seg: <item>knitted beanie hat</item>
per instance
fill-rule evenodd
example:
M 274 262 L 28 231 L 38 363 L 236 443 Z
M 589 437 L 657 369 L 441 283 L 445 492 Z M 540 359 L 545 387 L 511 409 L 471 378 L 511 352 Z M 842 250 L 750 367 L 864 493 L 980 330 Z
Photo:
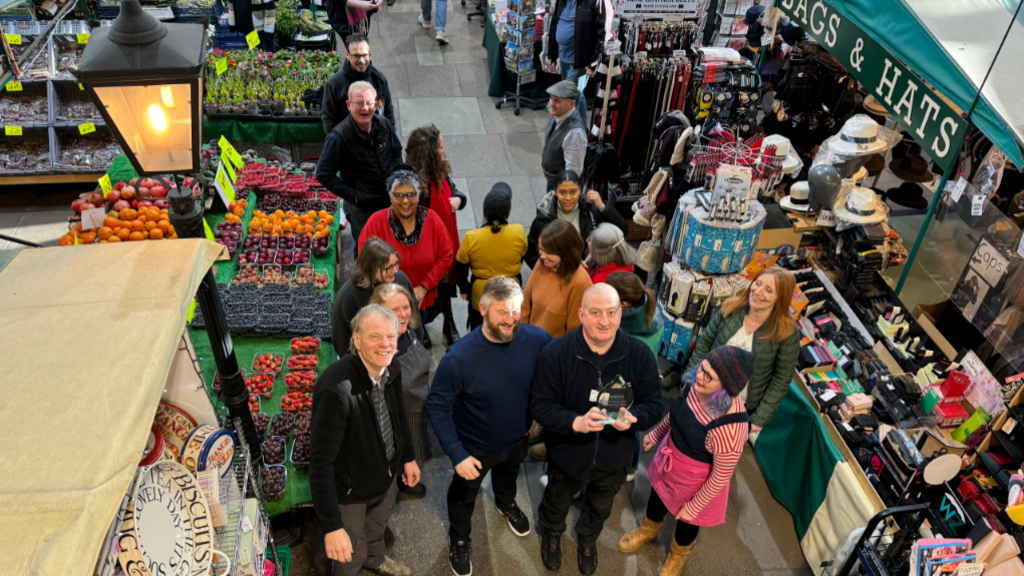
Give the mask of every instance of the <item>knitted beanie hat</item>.
M 717 375 L 727 393 L 732 397 L 737 397 L 746 386 L 754 370 L 756 354 L 733 346 L 721 346 L 708 352 L 705 358 Z

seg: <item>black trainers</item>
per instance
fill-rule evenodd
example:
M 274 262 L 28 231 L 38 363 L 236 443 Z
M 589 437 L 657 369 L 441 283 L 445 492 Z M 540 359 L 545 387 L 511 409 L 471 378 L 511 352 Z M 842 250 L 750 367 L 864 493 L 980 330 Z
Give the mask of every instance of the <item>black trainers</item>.
M 598 564 L 597 549 L 596 544 L 589 544 L 579 543 L 578 550 L 578 568 L 580 573 L 586 576 L 596 573 Z
M 419 482 L 416 486 L 410 487 L 399 482 L 399 491 L 397 497 L 397 501 L 423 498 L 426 494 L 426 488 L 423 482 Z
M 467 538 L 464 540 L 454 540 L 450 541 L 449 559 L 454 576 L 470 576 L 472 573 L 472 567 L 470 558 L 471 552 L 471 540 Z
M 499 513 L 507 520 L 511 530 L 518 536 L 523 537 L 528 535 L 531 532 L 529 520 L 514 501 L 510 506 L 504 509 L 497 507 Z
M 543 535 L 542 540 L 542 548 L 541 553 L 542 561 L 546 569 L 554 572 L 560 570 L 562 558 L 560 542 L 561 534 Z

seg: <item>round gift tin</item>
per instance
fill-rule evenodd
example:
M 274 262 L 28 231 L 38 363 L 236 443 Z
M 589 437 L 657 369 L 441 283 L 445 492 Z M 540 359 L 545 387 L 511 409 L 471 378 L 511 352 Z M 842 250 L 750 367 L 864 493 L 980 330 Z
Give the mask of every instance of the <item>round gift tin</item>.
M 231 472 L 235 448 L 235 438 L 232 432 L 225 429 L 218 429 L 207 437 L 203 445 L 198 459 L 197 470 L 202 471 L 217 468 L 222 478 L 227 476 Z

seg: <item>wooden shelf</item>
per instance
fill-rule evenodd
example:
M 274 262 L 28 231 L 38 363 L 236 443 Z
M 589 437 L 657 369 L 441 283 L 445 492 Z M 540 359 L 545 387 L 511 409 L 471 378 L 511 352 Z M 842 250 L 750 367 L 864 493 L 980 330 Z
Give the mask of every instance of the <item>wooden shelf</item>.
M 91 172 L 87 173 L 63 174 L 22 175 L 16 176 L 0 176 L 0 186 L 43 184 L 68 183 L 76 183 L 95 182 L 102 177 L 103 172 Z

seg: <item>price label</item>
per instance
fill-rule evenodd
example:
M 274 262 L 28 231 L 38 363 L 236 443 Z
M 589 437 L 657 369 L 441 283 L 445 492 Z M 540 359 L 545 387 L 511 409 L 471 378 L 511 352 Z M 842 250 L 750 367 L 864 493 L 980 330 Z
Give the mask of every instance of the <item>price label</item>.
M 84 91 L 84 86 L 80 83 L 79 82 L 78 86 L 80 90 Z
M 828 210 L 822 210 L 817 217 L 815 221 L 815 226 L 826 227 L 836 227 L 837 225 L 836 219 L 834 213 Z
M 102 190 L 104 198 L 106 198 L 112 190 L 112 187 L 109 175 L 105 174 L 103 177 L 98 180 Z
M 205 218 L 203 218 L 204 229 L 207 240 L 214 242 L 216 241 L 214 234 Z
M 635 58 L 639 59 L 642 58 L 646 58 L 647 56 L 647 52 L 645 51 L 640 51 L 635 54 Z
M 187 323 L 191 323 L 194 317 L 195 312 L 197 304 L 196 300 L 193 299 L 189 307 L 187 315 Z
M 983 207 L 985 196 L 983 195 L 977 195 L 972 197 L 971 216 L 981 216 L 983 213 Z
M 9 81 L 6 86 L 6 90 L 9 92 L 18 92 L 23 90 L 23 84 L 19 81 Z
M 225 167 L 229 167 L 227 163 L 222 163 L 218 169 L 214 184 L 217 191 L 226 207 L 237 198 L 232 183 L 226 171 Z
M 23 128 L 20 126 L 5 126 L 5 136 L 23 136 Z
M 95 132 L 96 130 L 94 123 L 90 122 L 89 123 L 85 123 L 78 126 L 79 131 L 81 135 L 84 135 Z
M 237 175 L 231 161 L 227 160 L 225 155 L 223 153 L 221 156 L 221 164 L 224 168 L 230 178 L 232 184 L 237 181 Z
M 246 35 L 246 40 L 248 44 L 249 49 L 251 50 L 259 46 L 260 42 L 259 35 L 258 31 L 254 30 Z
M 222 152 L 222 159 L 226 156 L 236 169 L 242 169 L 243 163 L 241 156 L 231 144 L 227 140 L 223 135 L 218 142 L 218 144 Z
M 77 232 L 73 231 L 72 233 L 73 237 L 73 243 L 74 247 L 79 245 L 79 241 L 78 237 Z
M 8 44 L 13 45 L 22 45 L 22 38 L 20 34 L 5 34 Z
M 604 51 L 607 56 L 616 55 L 621 53 L 621 42 L 616 39 L 605 41 L 604 46 L 605 50 Z
M 89 209 L 81 211 L 81 221 L 83 229 L 97 229 L 103 226 L 103 224 L 106 214 L 105 208 L 101 207 L 99 208 Z
M 951 192 L 951 196 L 954 202 L 959 202 L 962 195 L 966 188 L 967 183 L 965 177 L 960 177 L 956 183 L 952 184 L 947 183 L 947 187 Z
M 215 61 L 215 66 L 216 72 L 218 76 L 222 74 L 227 71 L 228 64 L 226 56 L 222 58 Z
M 253 526 L 248 516 L 244 516 L 241 526 L 243 533 L 248 533 L 253 530 Z
M 686 56 L 686 51 L 684 50 L 674 50 L 672 53 L 672 58 L 677 59 L 685 58 Z
M 88 44 L 91 34 L 89 33 L 80 33 L 76 35 L 78 44 Z

